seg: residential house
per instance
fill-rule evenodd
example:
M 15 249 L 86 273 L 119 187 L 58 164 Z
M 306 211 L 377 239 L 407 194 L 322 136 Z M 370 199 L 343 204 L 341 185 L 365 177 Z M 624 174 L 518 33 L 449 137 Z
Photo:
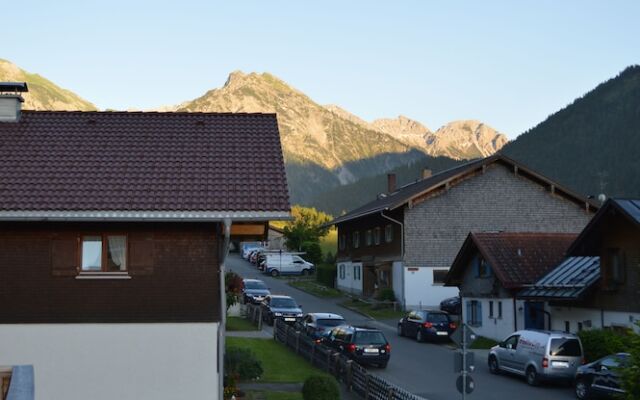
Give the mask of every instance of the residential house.
M 563 187 L 525 166 L 501 154 L 497 154 L 486 158 L 466 163 L 434 175 L 427 171 L 420 180 L 399 188 L 395 184 L 395 176 L 389 176 L 387 192 L 380 194 L 378 198 L 330 222 L 338 228 L 337 282 L 338 288 L 369 296 L 386 287 L 393 289 L 398 300 L 406 307 L 435 306 L 443 299 L 457 294 L 457 289 L 443 286 L 447 272 L 469 232 L 497 231 L 516 232 L 544 232 L 579 233 L 591 218 L 596 209 L 587 199 Z
M 500 341 L 517 329 L 545 329 L 544 303 L 516 300 L 516 296 L 521 289 L 530 285 L 564 259 L 567 250 L 578 234 L 543 233 L 482 232 L 484 233 L 470 233 L 463 244 L 450 269 L 446 279 L 446 286 L 454 286 L 459 288 L 462 304 L 463 319 L 479 335 Z
M 636 324 L 640 319 L 640 304 L 638 300 L 640 293 L 640 200 L 616 199 L 609 199 L 580 234 L 568 251 L 570 257 L 546 275 L 542 277 L 530 288 L 524 289 L 518 296 L 523 299 L 546 301 L 546 312 L 550 313 L 552 328 L 575 332 L 585 329 L 603 328 L 640 329 Z
M 38 399 L 78 399 L 221 399 L 224 301 L 223 291 L 223 264 L 233 226 L 265 225 L 265 221 L 289 217 L 290 209 L 276 116 L 272 114 L 20 111 L 20 95 L 3 94 L 0 123 L 0 366 L 32 366 Z

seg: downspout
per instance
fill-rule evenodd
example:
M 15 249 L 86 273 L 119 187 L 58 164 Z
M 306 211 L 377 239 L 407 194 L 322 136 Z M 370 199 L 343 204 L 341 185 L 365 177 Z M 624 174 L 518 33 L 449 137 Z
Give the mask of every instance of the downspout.
M 220 275 L 219 280 L 220 284 L 219 290 L 221 294 L 221 311 L 220 326 L 218 332 L 218 340 L 219 348 L 218 352 L 219 392 L 218 399 L 224 399 L 224 365 L 225 343 L 226 321 L 226 311 L 227 306 L 226 301 L 226 288 L 225 275 L 226 269 L 225 265 L 227 257 L 229 253 L 232 219 L 227 218 L 223 220 L 224 228 L 224 240 L 220 258 Z
M 385 215 L 384 210 L 379 213 L 383 218 L 388 220 L 399 225 L 401 229 L 400 235 L 401 255 L 401 273 L 402 301 L 402 307 L 404 311 L 406 305 L 405 290 L 405 281 L 404 258 L 405 254 L 404 245 L 404 226 L 403 222 L 394 219 L 390 217 Z

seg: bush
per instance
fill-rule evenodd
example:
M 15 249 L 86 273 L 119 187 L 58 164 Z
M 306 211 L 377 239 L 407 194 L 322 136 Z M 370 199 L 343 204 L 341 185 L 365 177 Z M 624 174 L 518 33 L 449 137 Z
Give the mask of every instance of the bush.
M 395 302 L 396 298 L 393 289 L 389 288 L 385 288 L 380 290 L 376 298 L 377 300 L 382 301 Z
M 337 268 L 335 264 L 323 264 L 316 267 L 316 278 L 317 282 L 324 286 L 332 288 L 336 287 L 335 286 L 335 280 L 336 276 Z
M 301 249 L 305 254 L 304 258 L 315 265 L 317 265 L 322 262 L 322 250 L 319 243 L 316 241 L 310 241 L 302 243 Z
M 242 293 L 242 289 L 243 283 L 242 277 L 232 272 L 225 273 L 226 295 L 226 300 L 227 312 L 234 304 L 238 303 Z
M 259 378 L 263 374 L 263 370 L 261 362 L 251 350 L 247 348 L 233 347 L 228 347 L 225 353 L 225 378 L 230 384 L 235 383 L 236 379 L 245 380 L 251 380 Z
M 623 398 L 627 400 L 640 399 L 640 334 L 631 332 L 629 342 L 630 347 L 626 351 L 630 353 L 630 362 L 627 368 L 623 369 L 622 374 L 622 387 L 627 391 Z M 640 322 L 635 323 L 640 327 Z
M 304 400 L 332 400 L 339 399 L 340 397 L 339 389 L 337 381 L 332 376 L 322 376 L 318 375 L 307 378 L 304 384 L 302 392 Z
M 335 264 L 336 260 L 336 255 L 335 255 L 330 251 L 329 250 L 325 256 L 324 262 L 327 264 Z
M 627 351 L 631 341 L 631 335 L 608 329 L 598 329 L 596 330 L 584 330 L 578 333 L 579 336 L 583 345 L 586 361 L 591 362 L 608 355 L 615 353 Z

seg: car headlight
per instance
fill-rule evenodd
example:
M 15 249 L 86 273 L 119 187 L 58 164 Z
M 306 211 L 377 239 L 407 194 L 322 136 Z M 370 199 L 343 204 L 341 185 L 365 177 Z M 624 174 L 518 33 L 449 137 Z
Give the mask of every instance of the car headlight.
M 282 313 L 280 312 L 276 312 L 275 311 L 274 316 L 282 316 Z
M 296 317 L 302 317 L 303 315 L 303 313 L 300 313 L 296 314 Z

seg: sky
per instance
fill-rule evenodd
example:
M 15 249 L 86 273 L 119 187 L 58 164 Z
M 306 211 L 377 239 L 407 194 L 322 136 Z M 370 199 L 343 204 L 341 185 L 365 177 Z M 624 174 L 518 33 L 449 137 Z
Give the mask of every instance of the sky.
M 102 109 L 147 109 L 194 99 L 211 89 L 222 86 L 231 71 L 270 72 L 322 104 L 336 104 L 367 120 L 404 115 L 417 120 L 434 130 L 452 120 L 477 119 L 514 138 L 631 64 L 640 64 L 640 1 L 537 0 L 533 1 L 317 1 L 174 1 L 106 0 L 100 1 L 30 0 L 11 3 L 12 18 L 4 19 L 0 57 L 41 75 L 91 101 Z

